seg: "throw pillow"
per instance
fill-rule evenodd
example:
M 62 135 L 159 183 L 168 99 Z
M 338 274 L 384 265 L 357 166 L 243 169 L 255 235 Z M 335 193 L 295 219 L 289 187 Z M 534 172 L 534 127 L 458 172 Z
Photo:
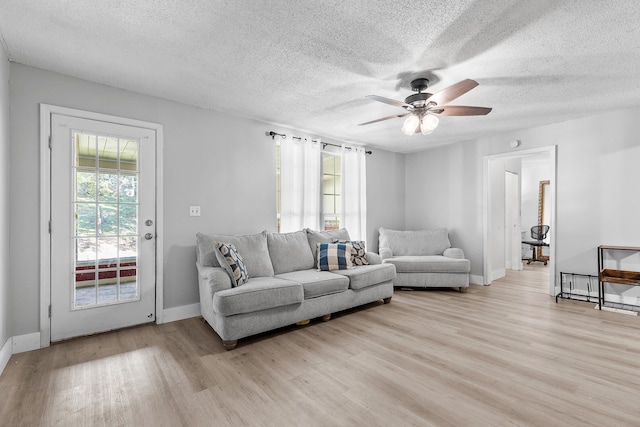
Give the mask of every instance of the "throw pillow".
M 369 263 L 366 257 L 365 242 L 363 241 L 353 241 L 333 239 L 333 243 L 349 243 L 352 245 L 353 249 L 351 260 L 354 266 L 369 265 Z
M 229 243 L 213 242 L 216 250 L 216 256 L 220 265 L 224 268 L 231 278 L 232 287 L 240 286 L 241 285 L 248 281 L 249 277 L 242 257 L 234 245 Z
M 317 259 L 318 271 L 327 271 L 349 269 L 353 267 L 351 260 L 351 254 L 353 250 L 353 246 L 349 243 L 317 243 Z

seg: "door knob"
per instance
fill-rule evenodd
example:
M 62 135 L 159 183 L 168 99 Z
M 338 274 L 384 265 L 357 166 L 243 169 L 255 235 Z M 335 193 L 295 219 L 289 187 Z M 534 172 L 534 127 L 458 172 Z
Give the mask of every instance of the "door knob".
M 153 225 L 153 221 L 150 219 L 149 219 L 145 221 L 145 225 L 148 226 L 149 226 Z
M 153 237 L 154 236 L 150 233 L 146 233 L 144 237 L 145 237 L 146 240 L 151 240 Z

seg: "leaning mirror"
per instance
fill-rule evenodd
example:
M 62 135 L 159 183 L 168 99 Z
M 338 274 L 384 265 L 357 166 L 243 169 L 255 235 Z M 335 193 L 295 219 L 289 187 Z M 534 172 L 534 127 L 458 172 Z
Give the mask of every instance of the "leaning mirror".
M 550 217 L 549 188 L 550 180 L 544 180 L 539 182 L 538 214 L 538 225 L 550 225 Z M 541 246 L 537 248 L 537 255 L 538 259 L 545 260 L 549 260 L 548 246 Z

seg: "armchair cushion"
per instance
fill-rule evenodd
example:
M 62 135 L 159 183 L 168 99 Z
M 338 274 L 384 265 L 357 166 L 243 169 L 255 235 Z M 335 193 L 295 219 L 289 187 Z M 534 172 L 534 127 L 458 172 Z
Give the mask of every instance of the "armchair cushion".
M 451 247 L 446 228 L 441 228 L 413 231 L 398 231 L 385 229 L 381 227 L 379 230 L 380 235 L 379 237 L 381 256 L 383 248 L 392 250 L 393 256 L 415 255 L 417 256 L 442 255 L 445 250 Z

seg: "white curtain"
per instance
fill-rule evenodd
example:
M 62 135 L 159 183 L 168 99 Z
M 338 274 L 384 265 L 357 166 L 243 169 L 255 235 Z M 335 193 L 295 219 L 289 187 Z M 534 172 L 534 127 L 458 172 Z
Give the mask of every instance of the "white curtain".
M 352 240 L 366 240 L 366 154 L 364 148 L 356 147 L 352 147 L 350 151 L 344 144 L 341 148 L 342 164 L 342 189 L 341 187 L 342 201 L 341 218 L 340 222 L 341 226 L 347 229 Z
M 287 232 L 296 231 L 307 227 L 316 230 L 320 230 L 321 190 L 321 144 L 320 140 L 293 139 L 281 141 L 281 207 L 280 232 Z

